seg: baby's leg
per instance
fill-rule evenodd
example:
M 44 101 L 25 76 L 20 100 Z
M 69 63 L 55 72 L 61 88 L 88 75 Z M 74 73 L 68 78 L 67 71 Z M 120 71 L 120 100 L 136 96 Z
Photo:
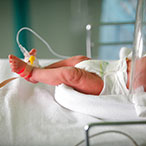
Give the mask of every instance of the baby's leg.
M 97 75 L 94 73 L 89 72 L 82 69 L 77 68 L 73 67 L 67 67 L 69 68 L 64 68 L 62 76 L 62 79 L 63 83 L 69 86 L 70 86 L 76 90 L 81 92 L 87 94 L 99 95 L 101 92 L 103 88 L 104 83 L 102 79 Z
M 49 69 L 34 68 L 31 79 L 32 79 L 39 82 L 45 83 L 51 85 L 58 85 L 63 83 L 71 87 L 80 92 L 88 94 L 99 95 L 102 90 L 103 86 L 103 80 L 97 75 L 93 73 L 88 72 L 82 69 L 80 69 L 73 67 L 59 67 L 61 68 Z
M 46 69 L 50 69 L 55 68 L 69 66 L 74 66 L 78 63 L 85 60 L 87 60 L 91 59 L 85 56 L 80 56 L 82 55 L 78 56 L 74 56 L 60 61 L 59 61 L 45 67 Z
M 51 85 L 58 85 L 62 83 L 63 83 L 71 87 L 80 92 L 88 94 L 99 95 L 102 90 L 103 86 L 103 80 L 97 75 L 93 73 L 88 72 L 82 69 L 80 69 L 73 67 L 59 67 L 61 68 L 50 69 L 46 69 L 34 68 L 31 79 L 32 79 L 39 82 L 45 83 Z
M 58 85 L 62 83 L 72 87 L 78 91 L 82 92 L 83 93 L 90 94 L 99 95 L 103 87 L 103 82 L 101 78 L 95 74 L 87 72 L 84 70 L 73 67 L 58 67 L 60 68 L 49 69 L 33 68 L 33 69 L 28 78 L 29 81 L 47 83 L 45 84 L 54 85 Z M 31 66 L 27 64 L 18 58 L 12 55 L 10 55 L 9 58 L 11 66 L 13 72 L 15 72 L 19 74 L 21 72 L 27 67 L 27 68 L 31 68 Z

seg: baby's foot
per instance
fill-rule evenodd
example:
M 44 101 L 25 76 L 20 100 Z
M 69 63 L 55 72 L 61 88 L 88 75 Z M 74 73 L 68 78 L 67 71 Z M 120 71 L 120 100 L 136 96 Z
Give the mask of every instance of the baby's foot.
M 30 79 L 32 74 L 33 68 L 33 67 L 29 65 L 20 59 L 13 55 L 9 55 L 9 62 L 11 66 L 12 72 L 14 72 L 18 74 L 22 77 L 31 82 L 36 83 L 36 82 Z
M 9 55 L 9 62 L 11 66 L 12 72 L 14 72 L 18 74 L 22 73 L 24 70 L 26 66 L 26 63 L 21 60 L 15 56 L 13 55 Z

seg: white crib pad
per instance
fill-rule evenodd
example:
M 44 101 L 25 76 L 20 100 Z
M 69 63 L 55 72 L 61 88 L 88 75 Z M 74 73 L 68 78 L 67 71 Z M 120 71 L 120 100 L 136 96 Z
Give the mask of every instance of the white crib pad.
M 126 119 L 145 119 L 141 117 L 146 117 L 146 93 L 143 92 L 143 95 L 142 93 L 137 95 L 136 93 L 134 96 L 134 103 L 131 102 L 133 102 L 128 96 L 120 95 L 102 95 L 98 96 L 94 95 L 89 95 L 78 92 L 72 88 L 67 86 L 63 84 L 62 84 L 58 86 L 57 85 L 55 92 L 55 98 L 58 103 L 65 107 L 69 109 L 77 112 L 82 113 L 89 115 L 91 115 L 98 118 L 105 119 L 115 119 L 119 120 Z

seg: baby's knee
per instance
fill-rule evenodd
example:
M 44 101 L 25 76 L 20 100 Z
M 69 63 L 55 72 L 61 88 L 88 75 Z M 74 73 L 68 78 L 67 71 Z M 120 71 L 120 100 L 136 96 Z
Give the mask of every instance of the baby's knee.
M 62 78 L 63 77 L 62 79 L 66 82 L 65 83 L 73 84 L 77 84 L 78 80 L 79 82 L 82 75 L 82 71 L 81 70 L 74 67 L 68 67 L 66 68 L 65 69 L 63 72 Z

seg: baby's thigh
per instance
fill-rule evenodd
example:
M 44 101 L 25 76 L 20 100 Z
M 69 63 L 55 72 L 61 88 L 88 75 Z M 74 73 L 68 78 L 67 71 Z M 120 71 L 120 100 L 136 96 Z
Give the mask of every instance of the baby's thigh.
M 97 75 L 94 73 L 89 72 L 84 70 L 85 69 L 74 68 L 73 76 L 74 76 L 70 83 L 72 83 L 69 85 L 78 91 L 82 92 L 83 93 L 88 94 L 99 95 L 102 90 L 103 86 L 103 84 L 104 84 L 102 79 Z

